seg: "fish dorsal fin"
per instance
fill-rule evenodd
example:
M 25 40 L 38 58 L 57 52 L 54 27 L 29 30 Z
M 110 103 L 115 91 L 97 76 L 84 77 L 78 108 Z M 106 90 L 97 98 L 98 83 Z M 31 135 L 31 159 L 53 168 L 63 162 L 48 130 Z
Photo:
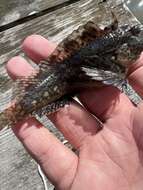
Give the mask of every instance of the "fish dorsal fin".
M 31 76 L 25 77 L 24 76 L 19 78 L 15 81 L 14 80 L 13 87 L 13 91 L 12 89 L 13 93 L 13 97 L 15 97 L 16 101 L 18 101 L 22 99 L 28 90 L 28 87 L 29 89 L 32 85 L 34 87 L 36 85 L 40 82 L 38 78 L 36 77 L 38 73 L 34 73 L 36 74 L 32 74 Z
M 60 62 L 74 54 L 74 53 L 87 45 L 91 42 L 98 38 L 103 36 L 112 31 L 117 29 L 118 27 L 118 22 L 116 17 L 114 13 L 112 11 L 111 13 L 113 18 L 111 24 L 110 24 L 103 29 L 102 29 L 93 21 L 88 21 L 86 24 L 79 26 L 80 27 L 76 30 L 75 30 L 66 38 L 60 43 L 52 54 L 47 60 L 49 62 Z
M 58 45 L 56 49 L 52 54 L 47 60 L 47 61 L 51 63 L 52 62 L 60 62 L 64 59 L 69 57 L 74 53 L 80 49 L 80 48 L 85 46 L 90 42 L 94 40 L 98 37 L 103 35 L 104 33 L 104 31 L 97 26 L 93 21 L 89 21 L 84 25 L 80 26 L 77 30 L 75 30 L 66 38 Z

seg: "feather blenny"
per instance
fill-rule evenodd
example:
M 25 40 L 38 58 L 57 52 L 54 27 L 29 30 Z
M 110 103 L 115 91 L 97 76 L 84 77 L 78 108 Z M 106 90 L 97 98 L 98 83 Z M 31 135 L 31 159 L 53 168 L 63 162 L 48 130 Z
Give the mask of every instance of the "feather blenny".
M 41 62 L 38 72 L 34 75 L 27 78 L 22 78 L 16 81 L 16 89 L 13 104 L 0 112 L 0 128 L 2 128 L 6 125 L 12 125 L 24 118 L 36 114 L 42 115 L 57 111 L 60 108 L 69 102 L 70 97 L 81 90 L 91 86 L 99 87 L 105 85 L 111 85 L 118 86 L 118 84 L 126 80 L 126 74 L 129 67 L 139 56 L 143 49 L 143 33 L 141 25 L 131 26 L 126 24 L 119 27 L 116 18 L 113 23 L 103 29 L 97 26 L 94 22 L 90 21 L 85 24 L 71 34 L 65 39 L 58 46 L 51 56 L 46 60 Z M 5 102 L 4 98 L 0 101 Z

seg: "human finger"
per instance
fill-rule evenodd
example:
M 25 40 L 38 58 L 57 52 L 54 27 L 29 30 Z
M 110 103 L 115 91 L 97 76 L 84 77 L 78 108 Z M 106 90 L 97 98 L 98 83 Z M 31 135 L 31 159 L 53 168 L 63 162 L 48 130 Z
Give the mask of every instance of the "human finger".
M 103 87 L 99 89 L 91 89 L 87 91 L 85 91 L 79 94 L 79 98 L 80 100 L 90 112 L 98 117 L 101 121 L 105 123 L 109 119 L 117 116 L 118 115 L 122 115 L 123 117 L 127 117 L 127 115 L 130 115 L 130 110 L 131 112 L 134 108 L 134 106 L 132 103 L 125 94 L 116 88 L 111 86 L 106 86 L 108 87 Z
M 6 65 L 6 68 L 7 72 L 12 79 L 15 80 L 20 77 L 25 76 L 30 76 L 33 72 L 34 74 L 34 69 L 30 64 L 29 65 L 25 59 L 19 56 L 14 56 L 16 57 L 11 58 Z
M 56 48 L 56 44 L 53 43 L 47 40 L 43 37 L 39 35 L 30 35 L 32 36 L 28 36 L 24 41 L 22 45 L 22 47 L 23 51 L 28 55 L 26 56 L 30 56 L 28 57 L 33 60 L 37 63 L 38 63 L 42 60 L 47 58 L 55 49 Z
M 50 119 L 55 125 L 65 136 L 70 142 L 76 148 L 80 146 L 83 141 L 86 137 L 87 136 L 94 134 L 99 130 L 99 125 L 95 118 L 82 107 L 82 106 L 75 102 L 71 102 L 69 106 L 68 107 L 66 106 L 58 111 L 59 112 L 54 113 L 49 116 Z M 9 74 L 15 79 L 20 77 L 21 76 L 26 76 L 31 73 L 29 71 L 33 72 L 33 70 L 32 66 L 30 66 L 26 60 L 20 57 L 15 57 L 10 60 L 7 65 L 7 69 Z
M 53 134 L 49 132 L 49 130 L 44 127 L 34 118 L 29 118 L 19 122 L 12 128 L 15 134 L 23 144 L 24 146 L 33 157 L 41 166 L 49 179 L 54 183 L 52 184 L 59 184 L 62 186 L 68 186 L 75 173 L 77 165 L 77 156 L 70 150 L 61 143 Z M 21 76 L 26 76 L 30 75 L 33 70 L 33 69 L 23 58 L 19 57 L 15 57 L 8 62 L 7 68 L 10 74 L 13 78 L 15 81 L 15 79 L 20 77 Z M 18 66 L 16 67 L 12 67 L 12 65 Z M 68 173 L 69 169 L 71 171 Z
M 18 123 L 13 129 L 14 132 L 19 139 L 27 150 L 32 156 L 40 165 L 42 168 L 44 172 L 51 182 L 55 185 L 59 184 L 58 186 L 61 190 L 63 186 L 67 189 L 69 188 L 71 182 L 74 177 L 77 167 L 78 159 L 76 155 L 69 149 L 65 146 L 51 133 L 37 121 L 33 118 L 30 118 L 26 120 Z

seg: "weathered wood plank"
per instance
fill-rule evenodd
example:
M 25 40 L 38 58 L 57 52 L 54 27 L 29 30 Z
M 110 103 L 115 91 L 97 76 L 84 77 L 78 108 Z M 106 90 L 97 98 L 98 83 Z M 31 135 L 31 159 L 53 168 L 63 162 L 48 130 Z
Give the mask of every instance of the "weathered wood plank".
M 24 17 L 28 17 L 26 16 L 37 13 L 49 8 L 56 6 L 65 2 L 67 2 L 70 0 L 47 0 L 49 1 L 45 0 L 25 0 L 21 1 L 17 0 L 9 0 L 11 1 L 0 0 L 0 26 L 2 26 L 19 19 Z
M 130 9 L 133 13 L 140 21 L 141 22 L 143 23 L 143 0 L 135 0 L 137 1 L 131 0 L 125 0 L 125 2 Z
M 106 10 L 108 14 L 104 14 L 105 10 L 103 8 L 99 9 L 95 0 L 81 0 L 81 1 L 67 7 L 63 8 L 38 18 L 32 20 L 24 24 L 19 25 L 10 29 L 0 33 L 0 39 L 1 37 L 0 45 L 1 49 L 0 54 L 0 72 L 5 73 L 4 66 L 8 59 L 17 54 L 22 54 L 20 47 L 20 45 L 24 38 L 29 35 L 34 33 L 42 35 L 56 42 L 60 41 L 66 36 L 74 29 L 78 27 L 79 25 L 84 23 L 88 20 L 94 18 L 98 24 L 102 19 L 102 24 L 108 24 L 110 15 L 111 17 L 110 10 Z M 0 186 L 3 190 L 7 190 L 11 189 L 12 184 L 16 190 L 21 189 L 18 187 L 22 187 L 22 189 L 27 189 L 34 190 L 36 185 L 36 189 L 41 189 L 41 185 L 39 188 L 38 186 L 40 183 L 36 176 L 36 171 L 35 165 L 31 164 L 31 159 L 25 152 L 22 147 L 17 141 L 13 135 L 12 136 L 11 130 L 3 131 L 0 136 L 0 148 L 2 155 L 0 158 L 0 171 L 2 171 L 0 181 Z M 123 6 L 119 0 L 115 4 L 114 0 L 109 0 L 108 6 L 111 6 L 119 18 L 121 23 L 124 22 L 129 23 L 135 22 L 137 21 L 131 17 L 131 15 L 127 12 L 124 16 L 121 11 Z M 34 174 L 35 174 L 33 178 L 29 179 Z M 55 134 L 58 131 L 54 130 Z M 24 164 L 23 168 L 20 166 Z M 27 178 L 24 181 L 23 178 Z M 109 17 L 106 15 L 109 14 Z M 30 182 L 27 180 L 31 180 Z M 28 187 L 28 183 L 30 183 Z
M 38 169 L 37 164 L 29 155 L 24 149 L 21 144 L 14 135 L 12 131 L 10 129 L 8 130 L 4 129 L 0 134 L 0 189 L 3 190 L 11 190 L 9 189 L 17 190 L 21 189 L 24 190 L 28 190 L 26 189 L 32 190 L 36 189 L 37 190 L 44 190 L 43 182 L 42 181 L 38 173 Z M 53 187 L 47 180 L 48 189 L 51 190 L 53 189 Z

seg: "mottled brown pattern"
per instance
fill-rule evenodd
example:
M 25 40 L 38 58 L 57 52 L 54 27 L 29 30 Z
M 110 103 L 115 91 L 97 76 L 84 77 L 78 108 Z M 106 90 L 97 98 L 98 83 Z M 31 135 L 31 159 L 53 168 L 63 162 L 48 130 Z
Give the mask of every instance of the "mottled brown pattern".
M 52 54 L 47 60 L 48 62 L 52 62 L 52 63 L 56 62 L 60 62 L 65 59 L 69 57 L 74 53 L 80 49 L 80 48 L 84 47 L 91 42 L 97 38 L 104 36 L 104 35 L 109 33 L 113 30 L 116 30 L 118 27 L 118 21 L 116 17 L 112 11 L 111 13 L 113 18 L 113 22 L 108 26 L 107 26 L 103 29 L 102 29 L 93 21 L 88 21 L 85 25 L 81 25 L 78 29 L 73 31 L 70 35 L 61 42 L 56 49 Z

